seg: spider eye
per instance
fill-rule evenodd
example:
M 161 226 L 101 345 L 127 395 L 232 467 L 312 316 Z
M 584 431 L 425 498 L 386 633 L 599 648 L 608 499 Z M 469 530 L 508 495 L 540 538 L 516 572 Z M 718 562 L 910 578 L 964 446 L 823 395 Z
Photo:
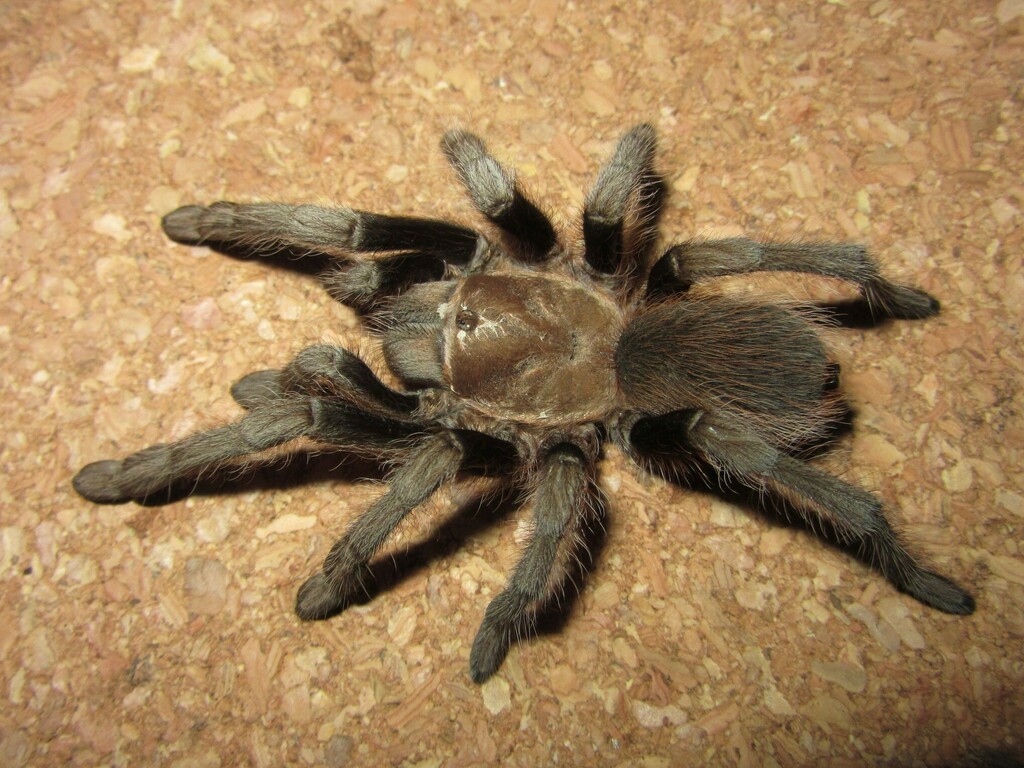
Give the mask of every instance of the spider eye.
M 473 312 L 467 309 L 461 309 L 456 316 L 456 324 L 459 329 L 463 331 L 472 331 L 477 327 L 478 321 L 478 316 Z

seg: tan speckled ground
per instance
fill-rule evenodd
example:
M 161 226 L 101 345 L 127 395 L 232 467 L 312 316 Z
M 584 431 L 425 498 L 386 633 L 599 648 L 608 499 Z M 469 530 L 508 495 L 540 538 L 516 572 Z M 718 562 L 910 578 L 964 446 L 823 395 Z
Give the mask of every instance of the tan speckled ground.
M 0 326 L 3 477 L 0 481 L 0 766 L 485 765 L 503 757 L 510 765 L 956 766 L 981 753 L 1019 756 L 1024 745 L 1024 483 L 1021 405 L 1024 5 L 1020 0 L 830 2 L 593 4 L 589 13 L 548 0 L 416 2 L 117 2 L 11 0 L 0 5 Z M 549 207 L 572 214 L 594 169 L 623 129 L 645 119 L 658 126 L 671 194 L 665 234 L 848 238 L 868 243 L 893 274 L 923 285 L 945 302 L 939 319 L 842 334 L 848 389 L 859 410 L 856 432 L 829 461 L 879 493 L 943 569 L 976 591 L 979 612 L 963 620 L 921 607 L 850 557 L 736 507 L 635 476 L 616 455 L 604 468 L 612 508 L 601 558 L 565 626 L 513 651 L 499 675 L 482 689 L 468 681 L 467 658 L 475 627 L 520 548 L 516 515 L 434 546 L 388 591 L 326 624 L 301 625 L 290 612 L 295 590 L 345 524 L 377 491 L 345 468 L 319 467 L 305 483 L 266 482 L 157 507 L 89 505 L 69 488 L 78 467 L 232 417 L 228 385 L 249 370 L 273 366 L 327 334 L 359 344 L 357 321 L 304 276 L 168 243 L 158 217 L 180 203 L 228 198 L 342 202 L 376 210 L 471 215 L 436 148 L 442 130 L 458 124 L 481 133 Z M 446 495 L 397 542 L 401 553 L 456 503 Z

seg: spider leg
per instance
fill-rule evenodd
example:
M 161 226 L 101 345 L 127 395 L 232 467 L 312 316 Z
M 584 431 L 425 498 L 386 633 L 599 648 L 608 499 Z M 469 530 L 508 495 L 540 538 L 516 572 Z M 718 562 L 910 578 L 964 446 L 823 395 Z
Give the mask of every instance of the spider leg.
M 783 271 L 805 273 L 840 279 L 857 285 L 873 316 L 877 319 L 919 319 L 935 315 L 939 310 L 939 301 L 920 289 L 893 283 L 881 276 L 877 265 L 863 246 L 843 243 L 759 243 L 742 237 L 717 240 L 684 242 L 671 247 L 656 263 L 650 272 L 647 291 L 649 296 L 659 296 L 686 291 L 695 283 L 716 277 L 762 271 Z
M 82 496 L 99 503 L 115 503 L 145 498 L 171 487 L 179 480 L 198 477 L 210 468 L 263 451 L 305 436 L 352 452 L 391 455 L 402 453 L 405 441 L 421 430 L 421 425 L 411 417 L 418 398 L 388 389 L 357 356 L 341 348 L 320 345 L 304 349 L 283 371 L 261 371 L 245 377 L 231 389 L 235 399 L 249 409 L 247 414 L 235 422 L 191 435 L 174 443 L 152 446 L 122 459 L 95 462 L 84 467 L 72 481 L 75 488 Z
M 221 201 L 208 206 L 190 205 L 176 209 L 163 218 L 162 225 L 166 234 L 176 242 L 193 245 L 246 246 L 258 253 L 291 248 L 343 259 L 322 276 L 322 281 L 332 297 L 363 310 L 371 308 L 382 295 L 394 293 L 411 283 L 441 279 L 448 265 L 466 265 L 488 245 L 475 231 L 445 221 L 423 218 L 385 215 L 344 208 L 325 208 L 313 205 L 291 205 L 275 203 L 241 204 Z M 374 258 L 344 261 L 351 254 L 369 255 Z
M 465 263 L 477 250 L 478 233 L 449 222 L 424 218 L 384 215 L 343 207 L 327 208 L 314 205 L 293 205 L 278 203 L 244 204 L 222 201 L 208 206 L 190 205 L 181 207 L 164 216 L 162 226 L 169 238 L 183 244 L 235 244 L 261 248 L 292 247 L 341 256 L 352 254 L 374 254 L 399 251 L 414 251 L 441 256 L 454 263 Z
M 120 460 L 108 460 L 91 463 L 80 470 L 73 480 L 75 490 L 89 500 L 100 503 L 120 503 L 131 500 L 142 500 L 170 487 L 178 480 L 199 475 L 208 469 L 229 460 L 266 450 L 309 434 L 314 421 L 308 399 L 283 399 L 261 405 L 236 422 L 192 435 L 174 443 L 154 445 Z
M 179 481 L 198 478 L 211 470 L 306 436 L 339 449 L 366 455 L 399 456 L 406 450 L 408 441 L 423 429 L 418 423 L 390 418 L 369 412 L 349 402 L 304 396 L 289 396 L 261 403 L 235 422 L 191 435 L 174 443 L 153 445 L 123 459 L 94 462 L 82 468 L 73 480 L 73 487 L 81 496 L 98 503 L 121 503 L 132 500 L 145 500 L 174 487 Z
M 782 453 L 727 415 L 685 410 L 684 442 L 714 467 L 754 489 L 763 489 L 783 495 L 810 526 L 824 520 L 846 544 L 859 544 L 865 554 L 893 584 L 922 603 L 947 613 L 965 615 L 974 612 L 973 597 L 952 581 L 922 566 L 910 552 L 884 515 L 882 504 L 875 496 L 832 475 Z M 670 421 L 677 418 L 672 414 L 666 414 Z
M 471 676 L 477 684 L 484 681 L 496 671 L 506 656 L 514 636 L 527 625 L 536 610 L 546 602 L 562 583 L 564 559 L 571 553 L 570 540 L 587 508 L 590 468 L 584 455 L 575 445 L 563 443 L 554 447 L 547 456 L 539 472 L 539 483 L 533 500 L 535 531 L 523 555 L 503 591 L 490 602 L 473 644 L 470 661 Z
M 414 444 L 404 461 L 389 478 L 389 490 L 356 520 L 332 547 L 323 564 L 322 570 L 304 583 L 297 594 L 295 611 L 302 620 L 324 619 L 341 611 L 364 589 L 369 572 L 369 561 L 407 514 L 424 502 L 444 483 L 452 479 L 459 468 L 463 457 L 463 446 L 451 432 L 424 437 Z
M 372 311 L 379 303 L 382 298 L 397 294 L 413 284 L 439 281 L 445 277 L 450 265 L 462 265 L 470 261 L 460 258 L 446 258 L 426 252 L 409 252 L 392 256 L 378 257 L 370 260 L 350 261 L 330 266 L 321 276 L 321 282 L 331 297 L 362 312 Z M 487 244 L 481 237 L 480 244 L 482 250 Z
M 643 265 L 656 238 L 664 191 L 663 181 L 654 169 L 656 135 L 652 125 L 642 124 L 633 128 L 621 138 L 610 161 L 600 170 L 592 188 L 586 198 L 583 214 L 583 228 L 586 263 L 598 273 L 609 274 Z M 638 226 L 630 239 L 626 230 L 631 216 Z
M 484 143 L 477 136 L 462 130 L 450 130 L 442 138 L 442 149 L 468 192 L 476 208 L 511 239 L 520 260 L 527 262 L 543 261 L 549 258 L 557 240 L 554 228 L 543 212 L 523 194 L 515 180 L 514 175 L 489 154 Z
M 316 345 L 303 349 L 283 370 L 264 370 L 249 374 L 237 382 L 231 389 L 232 396 L 239 404 L 248 409 L 291 394 L 299 394 L 340 398 L 359 404 L 368 410 L 401 417 L 411 415 L 419 403 L 420 398 L 388 388 L 361 358 L 344 348 L 331 345 Z

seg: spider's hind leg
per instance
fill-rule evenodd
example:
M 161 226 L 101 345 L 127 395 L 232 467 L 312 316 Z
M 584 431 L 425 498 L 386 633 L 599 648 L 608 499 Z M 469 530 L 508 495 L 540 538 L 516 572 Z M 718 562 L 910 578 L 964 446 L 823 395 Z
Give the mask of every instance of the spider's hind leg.
M 716 240 L 684 242 L 671 247 L 654 265 L 649 274 L 647 292 L 649 296 L 655 297 L 684 292 L 697 282 L 723 276 L 768 271 L 796 272 L 840 279 L 857 284 L 872 319 L 922 319 L 939 313 L 939 302 L 923 290 L 894 283 L 881 276 L 877 265 L 862 245 L 844 243 L 760 243 L 743 237 Z
M 947 613 L 965 615 L 974 612 L 974 599 L 969 593 L 949 579 L 926 568 L 912 555 L 886 518 L 880 501 L 873 495 L 834 476 L 778 451 L 732 417 L 692 410 L 639 420 L 632 430 L 641 435 L 650 434 L 664 436 L 670 427 L 677 426 L 680 445 L 728 476 L 755 490 L 765 490 L 778 494 L 791 503 L 793 509 L 813 528 L 823 520 L 844 544 L 859 546 L 865 557 L 879 568 L 893 584 L 922 603 Z
M 881 503 L 875 496 L 828 473 L 781 453 L 728 418 L 708 414 L 702 416 L 690 429 L 689 438 L 707 460 L 751 487 L 773 490 L 791 501 L 797 512 L 812 526 L 819 519 L 824 519 L 844 542 L 859 544 L 865 554 L 893 584 L 922 603 L 947 613 L 963 615 L 974 612 L 974 598 L 949 579 L 923 567 L 907 549 L 884 515 Z

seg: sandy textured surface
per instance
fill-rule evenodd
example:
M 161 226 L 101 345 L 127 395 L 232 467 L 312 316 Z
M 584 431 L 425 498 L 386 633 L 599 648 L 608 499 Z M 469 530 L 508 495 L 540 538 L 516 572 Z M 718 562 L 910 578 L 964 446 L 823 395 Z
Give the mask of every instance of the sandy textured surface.
M 980 755 L 1009 759 L 1024 749 L 1024 483 L 1021 402 L 1024 14 L 1022 0 L 792 3 L 696 2 L 562 7 L 551 0 L 421 3 L 92 2 L 13 0 L 0 5 L 0 320 L 2 439 L 0 494 L 0 764 L 5 766 L 480 765 L 503 759 L 512 765 L 956 766 Z M 268 477 L 162 506 L 93 506 L 74 495 L 69 480 L 79 467 L 232 418 L 228 385 L 249 370 L 280 365 L 301 347 L 327 337 L 366 346 L 354 315 L 325 296 L 308 276 L 172 244 L 161 235 L 158 217 L 181 203 L 221 199 L 339 202 L 375 210 L 473 218 L 436 146 L 442 131 L 457 124 L 483 134 L 549 210 L 573 216 L 592 173 L 624 128 L 643 120 L 658 126 L 671 197 L 664 221 L 667 239 L 704 235 L 851 239 L 868 244 L 894 275 L 927 287 L 945 303 L 939 319 L 838 334 L 857 430 L 824 463 L 875 490 L 940 568 L 975 591 L 979 612 L 967 619 L 938 614 L 897 593 L 874 571 L 802 532 L 781 528 L 743 509 L 636 475 L 615 453 L 606 459 L 603 482 L 612 500 L 606 544 L 565 625 L 515 649 L 497 677 L 481 688 L 469 682 L 466 663 L 475 628 L 521 546 L 523 513 L 449 526 L 439 542 L 431 532 L 457 508 L 461 494 L 443 494 L 394 543 L 404 573 L 372 601 L 326 623 L 303 625 L 291 613 L 295 590 L 346 523 L 380 491 L 357 478 L 370 468 L 321 465 L 277 484 Z

